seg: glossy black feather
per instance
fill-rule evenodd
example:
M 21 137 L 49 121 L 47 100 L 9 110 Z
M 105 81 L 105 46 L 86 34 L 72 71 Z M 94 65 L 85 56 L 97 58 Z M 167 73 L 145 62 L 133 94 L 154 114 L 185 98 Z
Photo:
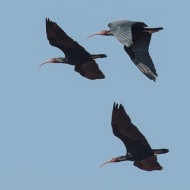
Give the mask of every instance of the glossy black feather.
M 162 166 L 157 162 L 157 156 L 152 156 L 148 157 L 142 160 L 136 161 L 134 161 L 134 166 L 138 167 L 140 169 L 148 171 L 158 170 L 162 170 Z
M 140 69 L 143 74 L 144 74 L 150 79 L 155 81 L 156 80 L 156 76 L 158 76 L 155 69 L 154 64 L 150 56 L 149 51 L 149 47 L 151 36 L 151 34 L 149 33 L 143 32 L 139 34 L 138 37 L 130 47 L 124 46 L 124 48 L 127 53 L 136 66 Z
M 81 76 L 83 76 L 87 78 L 92 80 L 97 79 L 101 79 L 105 76 L 104 75 L 100 69 L 99 68 L 97 63 L 93 60 L 90 60 L 86 62 L 80 65 L 80 64 L 75 65 L 75 71 L 81 74 Z
M 105 78 L 105 76 L 99 68 L 97 64 L 94 60 L 94 58 L 102 58 L 107 56 L 104 54 L 92 55 L 88 52 L 80 45 L 65 33 L 57 24 L 58 23 L 53 22 L 48 18 L 46 18 L 46 32 L 48 40 L 51 45 L 56 47 L 63 51 L 67 60 L 67 64 L 74 65 L 75 67 L 75 71 L 79 72 L 82 76 L 86 77 L 86 78 L 94 80 L 95 79 L 101 79 Z M 88 67 L 86 66 L 84 65 L 88 65 Z
M 152 151 L 151 150 L 151 148 L 148 142 L 144 136 L 133 123 L 132 123 L 130 118 L 125 111 L 123 106 L 121 104 L 119 105 L 114 103 L 113 107 L 112 118 L 112 122 L 111 122 L 114 135 L 121 139 L 127 149 L 130 149 L 134 144 L 134 146 L 141 145 L 148 150 Z
M 157 170 L 161 170 L 162 168 L 158 162 L 157 161 L 156 153 L 159 154 L 167 153 L 169 151 L 166 149 L 151 149 L 150 145 L 145 137 L 131 121 L 130 117 L 129 117 L 121 104 L 119 105 L 114 103 L 113 107 L 111 124 L 112 126 L 113 134 L 121 140 L 124 144 L 127 150 L 126 157 L 127 161 L 128 160 L 134 161 L 134 165 L 139 168 L 148 171 Z
M 152 33 L 163 29 L 162 27 L 152 28 L 148 28 L 146 24 L 142 22 L 130 21 L 125 20 L 123 21 L 116 21 L 108 24 L 109 27 L 114 36 L 124 45 L 124 48 L 127 53 L 131 59 L 144 75 L 145 75 L 150 79 L 155 81 L 157 76 L 156 70 L 153 62 L 150 56 L 149 51 L 149 46 L 151 38 Z
M 90 56 L 90 54 L 80 45 L 65 33 L 57 24 L 58 23 L 53 22 L 48 18 L 46 18 L 46 32 L 48 40 L 51 45 L 56 47 L 62 50 L 64 53 L 66 57 L 70 57 L 76 55 L 81 57 L 85 57 L 87 60 Z

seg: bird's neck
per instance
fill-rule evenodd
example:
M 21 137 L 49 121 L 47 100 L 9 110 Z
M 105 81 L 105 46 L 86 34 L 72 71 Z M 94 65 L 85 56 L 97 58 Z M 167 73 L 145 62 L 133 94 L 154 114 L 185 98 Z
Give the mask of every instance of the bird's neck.
M 107 30 L 107 31 L 106 35 L 109 36 L 113 36 L 114 35 L 112 31 L 111 30 Z
M 55 61 L 58 63 L 68 63 L 68 61 L 69 63 L 68 58 L 64 57 L 57 57 L 59 58 L 55 58 Z
M 116 157 L 117 162 L 119 162 L 129 160 L 133 160 L 133 158 L 131 154 L 127 152 L 127 154 L 123 156 Z
M 123 156 L 116 157 L 116 162 L 119 162 L 129 160 L 129 159 L 127 155 Z

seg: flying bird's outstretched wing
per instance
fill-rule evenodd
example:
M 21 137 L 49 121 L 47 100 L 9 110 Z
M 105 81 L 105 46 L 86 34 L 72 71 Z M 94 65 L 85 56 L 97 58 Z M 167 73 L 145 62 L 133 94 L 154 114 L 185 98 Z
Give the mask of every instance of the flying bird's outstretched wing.
M 141 27 L 145 27 L 147 26 L 146 24 L 142 22 L 130 21 L 125 20 L 123 21 L 116 21 L 108 24 L 109 27 L 111 31 L 114 35 L 118 41 L 119 41 L 124 45 L 128 47 L 130 47 L 133 43 L 133 28 Z
M 114 135 L 117 136 L 125 145 L 127 149 L 129 145 L 129 144 L 135 142 L 137 142 L 144 145 L 145 148 L 146 146 L 148 150 L 151 150 L 151 148 L 148 142 L 144 136 L 138 129 L 135 125 L 133 125 L 130 118 L 125 111 L 123 106 L 121 104 L 119 105 L 114 103 L 113 107 L 112 118 L 112 122 L 111 122 Z
M 105 78 L 105 76 L 99 68 L 97 62 L 96 64 L 95 60 L 90 60 L 86 62 L 81 65 L 75 65 L 75 71 L 79 72 L 81 75 L 87 78 L 92 80 L 97 79 L 101 79 Z
M 46 18 L 46 31 L 48 40 L 51 45 L 56 47 L 60 49 L 66 54 L 67 54 L 72 51 L 72 53 L 77 52 L 77 54 L 81 54 L 85 55 L 89 57 L 90 55 L 85 49 L 70 37 L 57 25 L 58 24 L 52 21 L 48 18 Z
M 135 166 L 139 168 L 147 171 L 158 170 L 162 170 L 162 169 L 161 165 L 157 162 L 157 157 L 155 156 L 150 156 L 152 157 L 148 157 L 144 159 L 139 161 L 135 161 L 134 163 L 134 167 Z
M 129 47 L 125 46 L 124 47 L 125 51 L 126 51 L 130 58 L 139 69 L 144 74 L 150 79 L 155 81 L 157 76 L 158 76 L 152 60 L 149 53 L 149 46 L 151 38 L 151 34 L 146 32 L 141 32 L 138 37 L 138 38 L 134 44 Z

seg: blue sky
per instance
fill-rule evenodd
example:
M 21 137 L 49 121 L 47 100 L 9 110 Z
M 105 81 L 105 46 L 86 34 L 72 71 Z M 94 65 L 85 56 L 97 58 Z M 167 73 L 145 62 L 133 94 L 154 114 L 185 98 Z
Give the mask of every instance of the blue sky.
M 190 127 L 189 122 L 189 114 L 190 110 L 189 101 L 190 94 L 189 83 L 190 79 L 189 46 L 189 33 L 190 29 L 189 20 L 189 4 L 188 0 L 180 1 L 164 1 L 117 0 L 113 1 L 99 0 L 94 1 L 84 0 L 26 1 L 22 0 L 12 1 L 8 0 L 1 3 L 0 11 L 1 17 L 1 43 L 0 86 L 1 90 L 0 97 L 0 113 L 1 117 L 0 134 L 0 190 L 43 190 L 80 189 L 87 190 L 108 189 L 112 190 L 117 189 L 144 188 L 157 190 L 169 188 L 174 190 L 190 187 L 189 174 L 189 159 L 190 155 L 189 142 Z M 124 162 L 107 165 L 100 169 L 99 165 L 115 156 L 125 155 L 125 148 L 121 141 L 112 134 L 111 125 L 111 116 L 113 101 L 123 104 L 133 122 L 146 137 L 153 148 L 160 148 L 165 147 L 171 151 L 167 154 L 158 156 L 159 163 L 163 166 L 163 171 L 147 172 L 143 171 L 133 166 L 132 162 Z M 150 46 L 150 53 L 158 73 L 158 78 L 156 83 L 146 78 L 133 64 L 123 49 L 122 45 L 113 37 L 97 37 L 87 40 L 87 36 L 102 29 L 106 29 L 110 21 L 125 20 L 144 21 L 149 27 L 165 27 L 162 31 L 153 35 Z M 61 51 L 49 45 L 45 31 L 45 20 L 46 16 L 56 22 L 75 40 L 85 47 L 90 53 L 104 53 L 109 56 L 105 59 L 98 59 L 97 63 L 106 76 L 106 79 L 93 81 L 85 79 L 75 72 L 71 66 L 59 64 L 55 65 L 46 65 L 39 69 L 38 65 L 50 58 L 63 56 Z

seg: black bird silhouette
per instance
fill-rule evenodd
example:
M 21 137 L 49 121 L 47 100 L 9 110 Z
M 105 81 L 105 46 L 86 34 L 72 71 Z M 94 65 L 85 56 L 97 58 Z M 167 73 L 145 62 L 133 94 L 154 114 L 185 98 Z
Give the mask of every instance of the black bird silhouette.
M 104 54 L 90 54 L 81 46 L 75 41 L 68 36 L 55 22 L 50 21 L 50 19 L 46 17 L 46 31 L 48 40 L 51 45 L 56 47 L 62 50 L 65 55 L 65 58 L 61 57 L 57 58 L 53 58 L 40 65 L 39 67 L 47 63 L 64 63 L 72 65 L 76 66 L 75 67 L 75 71 L 79 73 L 84 77 L 85 77 L 92 80 L 97 79 L 101 79 L 105 78 L 104 74 L 102 73 L 94 59 L 108 57 Z
M 112 115 L 112 119 L 111 123 L 113 131 L 113 134 L 121 140 L 124 144 L 127 150 L 127 151 L 126 155 L 114 158 L 113 158 L 100 166 L 102 166 L 108 163 L 113 162 L 119 162 L 128 160 L 130 161 L 134 161 L 134 165 L 139 168 L 143 170 L 149 171 L 156 170 L 161 170 L 162 168 L 158 162 L 157 161 L 157 154 L 161 154 L 169 152 L 169 150 L 167 149 L 151 149 L 151 148 L 148 142 L 144 136 L 138 129 L 136 126 L 131 123 L 131 119 L 130 118 L 125 111 L 123 106 L 121 104 L 119 105 L 114 103 L 113 108 Z
M 124 46 L 124 50 L 126 51 L 130 58 L 133 62 L 140 70 L 140 71 L 144 74 L 150 79 L 155 81 L 157 76 L 158 76 L 152 60 L 149 54 L 149 46 L 151 38 L 152 33 L 157 32 L 163 29 L 162 27 L 152 28 L 147 28 L 146 24 L 142 22 L 130 21 L 125 20 L 123 21 L 116 21 L 108 24 L 110 30 L 103 30 L 94 34 L 90 35 L 89 37 L 96 35 L 115 36 Z

